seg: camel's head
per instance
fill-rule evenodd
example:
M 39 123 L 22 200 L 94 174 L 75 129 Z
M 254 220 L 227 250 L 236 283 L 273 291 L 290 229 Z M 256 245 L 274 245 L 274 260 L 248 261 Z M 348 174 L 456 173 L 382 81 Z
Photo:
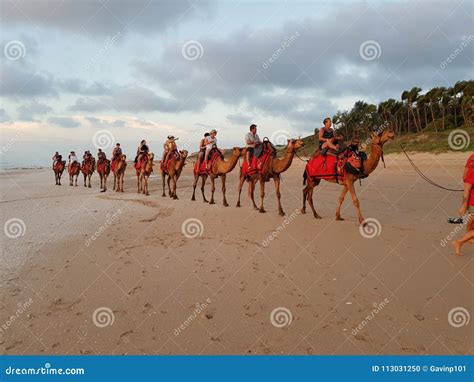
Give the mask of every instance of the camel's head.
M 123 154 L 121 157 L 122 162 L 123 161 L 126 161 L 126 155 Z
M 388 141 L 392 139 L 394 139 L 395 135 L 394 130 L 390 127 L 387 128 L 378 133 L 374 132 L 371 135 L 372 143 L 376 145 L 382 146 Z
M 304 147 L 304 142 L 302 139 L 298 138 L 296 139 L 288 139 L 288 148 L 291 149 L 295 150 L 295 151 L 303 147 Z
M 154 157 L 154 153 L 148 153 L 148 159 L 151 161 L 153 161 Z
M 185 159 L 186 159 L 186 158 L 188 155 L 188 151 L 186 150 L 180 150 L 179 152 L 180 158 Z
M 233 147 L 232 152 L 232 156 L 240 157 L 242 155 L 243 151 L 243 149 L 239 147 Z

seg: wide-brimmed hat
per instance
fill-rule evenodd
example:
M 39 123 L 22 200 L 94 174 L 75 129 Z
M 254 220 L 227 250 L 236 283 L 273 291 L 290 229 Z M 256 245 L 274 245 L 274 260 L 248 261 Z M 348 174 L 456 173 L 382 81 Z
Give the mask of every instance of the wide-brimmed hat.
M 210 134 L 215 133 L 217 133 L 217 130 L 214 129 L 210 131 Z
M 172 135 L 168 135 L 167 139 L 174 139 L 176 138 Z

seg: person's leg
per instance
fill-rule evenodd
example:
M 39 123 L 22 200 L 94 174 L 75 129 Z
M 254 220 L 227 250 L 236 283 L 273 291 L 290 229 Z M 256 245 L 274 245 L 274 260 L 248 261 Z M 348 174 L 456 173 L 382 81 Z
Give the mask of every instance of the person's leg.
M 201 162 L 202 162 L 202 158 L 203 154 L 202 150 L 201 150 L 198 155 L 197 162 L 197 166 L 198 170 L 199 170 Z
M 205 159 L 204 157 L 205 163 L 205 167 L 207 170 L 208 166 L 208 161 L 209 151 L 211 151 L 207 148 L 206 147 L 205 154 Z
M 474 230 L 469 230 L 464 236 L 458 240 L 453 242 L 452 244 L 455 250 L 455 254 L 459 256 L 462 256 L 461 249 L 462 245 L 463 245 L 468 242 L 470 242 L 472 243 L 473 238 L 474 240 Z
M 248 151 L 247 156 L 248 154 L 248 164 L 249 164 L 248 168 L 251 169 L 252 169 L 252 162 L 254 154 L 254 148 L 249 148 Z

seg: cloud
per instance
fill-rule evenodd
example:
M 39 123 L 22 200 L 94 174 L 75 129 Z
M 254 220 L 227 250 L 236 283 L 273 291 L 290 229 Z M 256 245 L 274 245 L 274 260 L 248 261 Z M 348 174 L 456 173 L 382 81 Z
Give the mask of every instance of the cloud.
M 168 1 L 152 0 L 143 0 L 125 1 L 121 0 L 99 1 L 53 0 L 45 1 L 10 1 L 2 3 L 2 24 L 17 25 L 33 24 L 37 26 L 84 34 L 88 34 L 92 37 L 98 34 L 113 34 L 121 30 L 128 29 L 142 34 L 157 33 L 162 32 L 181 23 L 200 16 L 211 17 L 215 6 L 214 1 L 204 0 L 198 2 L 182 0 Z
M 17 109 L 20 120 L 25 121 L 35 121 L 34 117 L 38 115 L 43 115 L 51 112 L 54 110 L 49 106 L 34 100 L 27 104 L 23 104 Z
M 48 120 L 50 123 L 61 127 L 68 128 L 72 128 L 80 126 L 80 123 L 74 119 L 69 117 L 50 117 Z
M 22 98 L 42 96 L 46 97 L 57 96 L 58 93 L 54 87 L 52 76 L 28 70 L 18 65 L 10 64 L 0 65 L 0 94 L 2 97 L 15 98 Z
M 0 109 L 0 123 L 5 123 L 11 121 L 11 120 L 5 109 L 1 108 Z
M 232 123 L 238 125 L 248 124 L 250 127 L 251 122 L 253 119 L 253 117 L 250 117 L 246 115 L 244 115 L 240 113 L 235 113 L 237 114 L 230 114 L 226 116 L 226 119 Z

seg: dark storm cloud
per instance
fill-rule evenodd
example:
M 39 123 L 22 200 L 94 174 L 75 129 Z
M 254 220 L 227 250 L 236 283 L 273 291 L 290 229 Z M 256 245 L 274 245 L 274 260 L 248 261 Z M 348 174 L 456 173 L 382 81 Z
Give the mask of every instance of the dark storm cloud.
M 51 117 L 48 119 L 49 123 L 62 127 L 67 128 L 72 128 L 80 126 L 79 122 L 71 118 L 67 117 Z
M 443 70 L 439 64 L 461 44 L 464 38 L 472 34 L 472 8 L 466 3 L 390 3 L 377 6 L 364 3 L 358 3 L 336 8 L 324 19 L 307 19 L 287 23 L 282 28 L 246 30 L 223 38 L 195 38 L 203 47 L 202 58 L 192 61 L 185 60 L 181 51 L 182 43 L 168 44 L 159 63 L 135 62 L 136 73 L 156 82 L 175 98 L 185 102 L 188 98 L 215 99 L 229 104 L 243 102 L 270 112 L 289 111 L 297 112 L 293 106 L 305 100 L 292 90 L 312 91 L 317 90 L 329 97 L 357 95 L 380 99 L 387 96 L 398 97 L 401 90 L 417 85 L 426 88 L 440 82 L 444 85 L 452 85 L 455 81 L 470 77 L 472 61 L 472 46 Z M 374 41 L 376 59 L 370 60 L 370 52 L 361 55 L 360 48 L 365 41 Z M 316 10 L 318 4 L 308 4 L 308 15 L 312 7 Z M 272 97 L 273 91 L 277 91 L 285 97 Z
M 163 31 L 184 21 L 204 15 L 208 17 L 212 14 L 213 0 L 192 1 L 182 0 L 142 0 L 126 1 L 120 0 L 98 1 L 64 0 L 46 0 L 42 1 L 32 0 L 12 0 L 1 2 L 0 23 L 9 25 L 25 24 L 41 27 L 54 28 L 63 31 L 71 31 L 77 33 L 88 33 L 92 35 L 114 33 L 125 28 L 135 32 L 146 34 Z

